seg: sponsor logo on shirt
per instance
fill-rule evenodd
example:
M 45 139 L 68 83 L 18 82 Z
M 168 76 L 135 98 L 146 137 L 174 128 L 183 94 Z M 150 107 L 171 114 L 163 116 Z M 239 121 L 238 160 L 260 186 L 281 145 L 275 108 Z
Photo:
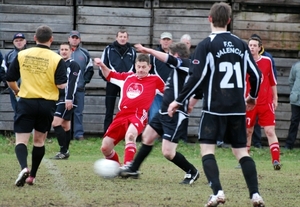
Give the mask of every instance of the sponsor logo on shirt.
M 131 83 L 128 87 L 126 93 L 128 98 L 133 99 L 137 97 L 141 94 L 142 94 L 143 90 L 143 85 L 138 83 Z

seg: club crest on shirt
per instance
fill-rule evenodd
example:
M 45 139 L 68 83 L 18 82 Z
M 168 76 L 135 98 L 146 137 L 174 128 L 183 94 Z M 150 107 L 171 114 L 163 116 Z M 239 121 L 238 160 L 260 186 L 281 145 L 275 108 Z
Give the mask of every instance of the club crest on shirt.
M 200 61 L 196 59 L 195 59 L 191 62 L 195 65 L 201 64 L 200 63 Z
M 143 90 L 143 85 L 138 83 L 131 83 L 128 87 L 126 93 L 128 98 L 133 99 L 137 97 L 141 94 L 142 94 Z

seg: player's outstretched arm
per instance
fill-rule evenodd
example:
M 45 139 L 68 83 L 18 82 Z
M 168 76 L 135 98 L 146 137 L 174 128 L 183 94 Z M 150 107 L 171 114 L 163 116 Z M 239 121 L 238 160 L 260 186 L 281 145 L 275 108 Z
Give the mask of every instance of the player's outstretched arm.
M 111 71 L 101 60 L 100 58 L 95 58 L 94 60 L 94 64 L 99 67 L 102 72 L 103 75 L 106 79 L 107 77 Z
M 153 55 L 154 56 L 158 59 L 163 62 L 167 62 L 168 58 L 168 54 L 166 53 L 161 52 L 150 48 L 145 47 L 140 44 L 135 44 L 134 46 L 138 52 L 149 54 Z

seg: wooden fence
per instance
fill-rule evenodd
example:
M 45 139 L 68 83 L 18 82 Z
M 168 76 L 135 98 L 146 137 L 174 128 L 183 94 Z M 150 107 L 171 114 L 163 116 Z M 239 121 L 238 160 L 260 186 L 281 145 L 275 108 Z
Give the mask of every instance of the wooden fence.
M 101 56 L 103 48 L 115 40 L 116 33 L 121 27 L 126 28 L 129 34 L 129 40 L 130 44 L 140 43 L 153 48 L 158 45 L 160 34 L 165 31 L 173 33 L 174 41 L 178 41 L 183 34 L 187 33 L 192 36 L 192 48 L 194 49 L 198 42 L 207 36 L 210 32 L 210 27 L 207 19 L 210 7 L 216 1 L 210 0 L 132 0 L 125 1 L 119 0 L 112 1 L 78 0 L 54 0 L 50 1 L 44 0 L 37 1 L 33 0 L 1 0 L 0 5 L 0 49 L 3 55 L 13 48 L 12 37 L 15 32 L 22 32 L 26 35 L 29 47 L 34 46 L 33 36 L 36 28 L 43 24 L 49 25 L 54 30 L 54 41 L 51 49 L 57 50 L 59 43 L 67 40 L 69 32 L 73 29 L 80 30 L 82 38 L 82 46 L 90 51 L 92 58 Z M 276 112 L 276 133 L 281 140 L 285 139 L 289 125 L 290 114 L 288 76 L 292 64 L 298 60 L 300 47 L 300 16 L 299 12 L 300 6 L 298 0 L 281 0 L 273 1 L 267 0 L 263 1 L 255 0 L 233 0 L 229 1 L 223 0 L 223 2 L 229 2 L 232 7 L 233 15 L 229 30 L 246 41 L 252 33 L 261 35 L 265 49 L 274 56 L 278 75 L 278 84 L 279 106 Z M 105 82 L 99 77 L 97 68 L 95 68 L 95 74 L 90 84 L 87 85 L 84 114 L 84 126 L 86 134 L 102 134 L 105 109 L 104 103 L 105 87 Z M 10 106 L 8 93 L 0 94 L 0 130 L 12 130 L 12 121 L 13 113 Z M 189 136 L 196 137 L 201 109 L 201 103 L 199 103 L 191 116 L 189 127 Z

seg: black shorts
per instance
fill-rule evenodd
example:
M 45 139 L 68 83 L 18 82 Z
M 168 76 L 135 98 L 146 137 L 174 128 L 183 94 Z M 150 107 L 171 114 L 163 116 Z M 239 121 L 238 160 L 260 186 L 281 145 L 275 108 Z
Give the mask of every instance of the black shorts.
M 74 104 L 73 107 L 71 110 L 67 110 L 65 107 L 65 102 L 58 102 L 56 105 L 56 110 L 54 114 L 54 116 L 56 116 L 68 121 L 70 121 L 72 117 L 72 115 L 75 109 Z
M 149 124 L 162 138 L 170 141 L 177 144 L 180 138 L 185 138 L 187 135 L 188 116 L 184 115 L 186 114 L 178 113 L 178 112 L 173 115 L 173 117 L 168 116 L 168 114 L 164 114 L 156 113 L 156 114 L 152 119 Z
M 215 115 L 203 112 L 200 119 L 199 134 L 199 142 L 207 144 L 216 144 L 216 142 L 222 140 L 230 144 L 234 148 L 241 148 L 246 147 L 247 140 L 246 131 L 246 119 L 245 115 L 225 116 Z
M 19 133 L 30 133 L 34 129 L 40 132 L 44 133 L 48 131 L 50 131 L 52 122 L 53 120 L 53 116 L 55 109 L 55 101 L 42 99 L 30 99 L 20 98 L 16 105 L 16 112 L 14 118 L 14 132 Z

